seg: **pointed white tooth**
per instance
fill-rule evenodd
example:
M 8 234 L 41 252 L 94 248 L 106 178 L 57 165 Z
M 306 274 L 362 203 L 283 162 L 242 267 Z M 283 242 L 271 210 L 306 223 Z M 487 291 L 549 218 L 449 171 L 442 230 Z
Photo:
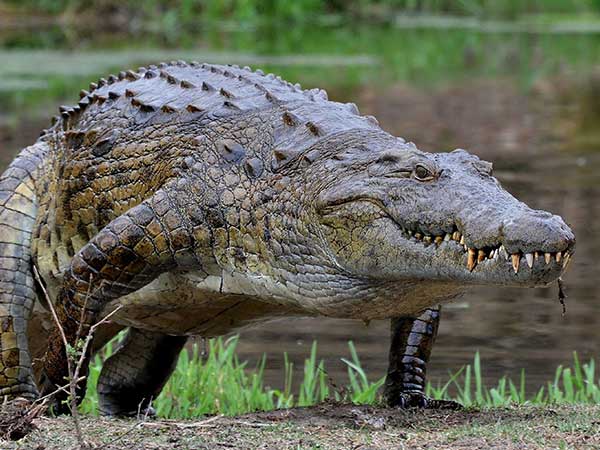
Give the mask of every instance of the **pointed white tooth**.
M 524 255 L 526 256 L 525 257 L 528 265 L 531 269 L 533 266 L 533 254 L 531 253 L 528 253 Z
M 563 269 L 566 269 L 567 265 L 568 266 L 571 256 L 571 255 L 567 253 L 564 257 L 563 260 Z
M 498 249 L 496 249 L 493 251 L 493 255 L 492 258 L 495 259 L 498 257 L 499 253 Z
M 445 237 L 444 235 L 444 241 L 449 242 L 447 241 L 451 240 L 451 235 L 449 233 L 446 233 Z
M 557 252 L 556 255 L 556 262 L 559 263 L 560 263 L 562 256 L 562 252 Z
M 464 236 L 461 236 L 460 239 L 460 241 L 459 241 L 461 245 L 464 245 L 465 243 Z
M 408 230 L 408 235 L 411 236 L 413 235 L 413 231 L 412 230 Z
M 489 260 L 490 259 L 493 259 L 495 250 L 491 250 L 488 255 Z
M 549 264 L 551 260 L 551 253 L 547 252 L 545 253 L 544 254 L 545 263 L 548 264 Z
M 506 260 L 509 258 L 509 254 L 508 253 L 503 245 L 501 245 L 499 249 L 499 254 L 503 256 Z
M 461 235 L 458 231 L 455 231 L 452 235 L 452 239 L 458 242 L 460 241 Z
M 534 262 L 536 261 L 539 256 L 540 256 L 538 251 L 535 251 L 534 254 Z
M 437 244 L 435 245 L 440 245 L 443 241 L 443 237 L 441 236 L 436 236 L 434 240 L 434 242 Z

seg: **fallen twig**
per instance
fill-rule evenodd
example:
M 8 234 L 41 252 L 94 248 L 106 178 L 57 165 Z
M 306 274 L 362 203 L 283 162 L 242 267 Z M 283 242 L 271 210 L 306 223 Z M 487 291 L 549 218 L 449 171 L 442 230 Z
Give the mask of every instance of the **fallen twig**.
M 105 323 L 117 312 L 123 307 L 120 305 L 107 315 L 89 328 L 79 354 L 79 357 L 73 369 L 74 356 L 69 351 L 70 346 L 53 304 L 38 272 L 37 268 L 33 265 L 33 270 L 36 280 L 41 288 L 52 315 L 53 319 L 62 339 L 65 350 L 67 364 L 68 378 L 68 384 L 63 387 L 59 387 L 52 393 L 44 397 L 48 397 L 62 391 L 67 392 L 69 396 L 71 413 L 74 423 L 77 440 L 81 449 L 87 449 L 91 446 L 85 441 L 81 426 L 78 409 L 77 394 L 78 383 L 87 377 L 79 377 L 80 372 L 84 365 L 88 347 L 93 338 L 93 334 L 99 326 Z M 89 277 L 88 288 L 82 309 L 74 346 L 76 352 L 83 331 L 85 312 L 90 294 L 93 277 Z M 65 391 L 68 386 L 69 392 Z

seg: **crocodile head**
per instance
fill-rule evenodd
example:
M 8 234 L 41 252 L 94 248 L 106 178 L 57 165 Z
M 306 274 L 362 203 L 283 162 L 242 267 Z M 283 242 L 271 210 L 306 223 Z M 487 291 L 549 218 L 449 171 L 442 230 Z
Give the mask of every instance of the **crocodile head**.
M 323 174 L 315 184 L 316 212 L 326 245 L 338 265 L 355 276 L 383 280 L 432 280 L 465 284 L 485 284 L 527 286 L 543 286 L 555 281 L 565 269 L 573 253 L 575 241 L 573 233 L 561 218 L 548 212 L 532 209 L 506 191 L 492 174 L 492 164 L 461 150 L 445 153 L 425 153 L 397 139 L 375 139 L 366 144 L 353 144 L 343 149 L 324 162 Z

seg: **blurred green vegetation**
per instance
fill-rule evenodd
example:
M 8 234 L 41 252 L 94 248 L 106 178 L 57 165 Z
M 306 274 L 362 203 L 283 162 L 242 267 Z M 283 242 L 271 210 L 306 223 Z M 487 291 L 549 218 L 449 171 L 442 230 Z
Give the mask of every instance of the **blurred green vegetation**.
M 452 15 L 510 20 L 532 14 L 567 14 L 600 13 L 600 0 L 347 0 L 179 0 L 147 0 L 142 2 L 135 0 L 6 0 L 6 3 L 22 8 L 54 14 L 90 11 L 113 13 L 119 11 L 133 17 L 141 17 L 147 20 L 157 19 L 182 23 L 192 23 L 198 20 L 220 20 L 253 21 L 263 17 L 269 20 L 303 20 L 330 14 L 390 17 L 388 12 Z
M 33 110 L 45 116 L 55 110 L 48 104 L 74 101 L 78 90 L 111 72 L 166 60 L 181 59 L 245 65 L 277 73 L 286 79 L 308 88 L 317 86 L 329 90 L 331 98 L 352 101 L 360 87 L 402 82 L 426 86 L 480 77 L 510 77 L 526 88 L 541 79 L 586 74 L 600 61 L 600 0 L 284 0 L 180 0 L 0 0 L 0 9 L 7 18 L 14 12 L 13 26 L 0 31 L 0 103 L 4 113 Z M 572 27 L 567 33 L 564 29 L 529 28 L 530 24 L 555 24 L 556 16 Z M 481 28 L 487 19 L 508 21 L 519 28 Z M 27 24 L 36 14 L 56 15 L 48 22 Z M 581 23 L 594 24 L 598 32 L 579 32 L 576 27 Z M 417 22 L 412 21 L 432 15 L 451 22 Z
M 377 86 L 401 81 L 424 86 L 480 77 L 510 77 L 526 88 L 537 80 L 556 76 L 588 73 L 600 59 L 600 34 L 574 34 L 482 33 L 475 30 L 447 29 L 402 29 L 389 25 L 374 26 L 370 24 L 349 22 L 335 25 L 258 26 L 250 29 L 225 30 L 216 26 L 200 27 L 190 33 L 174 27 L 162 32 L 138 34 L 99 33 L 60 27 L 37 31 L 23 30 L 0 36 L 0 102 L 6 110 L 16 110 L 39 103 L 41 99 L 74 101 L 78 90 L 111 72 L 174 59 L 194 60 L 245 65 L 276 73 L 292 82 L 298 82 L 308 88 L 317 86 L 329 90 L 331 97 L 342 100 L 351 100 L 359 86 Z

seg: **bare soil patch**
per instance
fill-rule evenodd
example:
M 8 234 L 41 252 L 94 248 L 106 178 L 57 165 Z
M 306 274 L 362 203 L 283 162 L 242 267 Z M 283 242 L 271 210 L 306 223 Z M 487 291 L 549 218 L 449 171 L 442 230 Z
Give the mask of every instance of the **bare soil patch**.
M 150 419 L 145 421 L 84 417 L 82 426 L 87 439 L 95 448 L 114 449 L 326 449 L 499 449 L 544 449 L 559 448 L 600 449 L 600 406 L 520 407 L 501 409 L 451 411 L 411 409 L 407 410 L 333 403 L 325 403 L 318 406 L 256 413 L 235 417 L 212 416 L 196 420 L 181 421 Z M 35 430 L 17 442 L 1 441 L 1 449 L 28 449 L 43 450 L 76 448 L 76 442 L 72 422 L 69 417 L 50 418 L 41 417 L 34 420 Z

